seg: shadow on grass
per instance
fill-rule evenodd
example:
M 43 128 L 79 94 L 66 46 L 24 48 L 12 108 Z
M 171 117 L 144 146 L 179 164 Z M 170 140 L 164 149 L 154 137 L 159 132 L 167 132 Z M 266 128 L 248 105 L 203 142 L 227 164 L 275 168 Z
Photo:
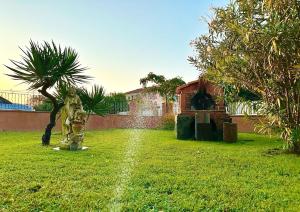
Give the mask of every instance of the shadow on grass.
M 273 149 L 269 149 L 262 152 L 262 155 L 268 157 L 276 156 L 278 155 L 285 154 L 289 153 L 287 151 L 281 148 L 271 148 Z

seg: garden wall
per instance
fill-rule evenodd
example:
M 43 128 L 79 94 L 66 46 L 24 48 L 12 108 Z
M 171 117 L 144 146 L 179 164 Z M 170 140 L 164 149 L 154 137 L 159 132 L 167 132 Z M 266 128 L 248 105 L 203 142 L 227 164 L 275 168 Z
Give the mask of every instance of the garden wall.
M 250 115 L 246 116 L 242 115 L 231 115 L 232 121 L 233 123 L 237 123 L 238 128 L 238 132 L 250 132 L 248 133 L 254 132 L 255 125 L 258 124 L 263 117 L 264 116 Z
M 49 112 L 40 112 L 18 111 L 0 111 L 0 131 L 40 131 L 44 129 L 47 124 L 49 120 Z M 109 115 L 102 117 L 95 115 L 91 115 L 87 124 L 87 130 L 94 130 L 116 128 L 156 128 L 160 125 L 161 121 L 161 117 L 157 116 L 137 117 L 130 115 Z M 259 120 L 263 116 L 249 116 L 246 118 L 241 115 L 235 115 L 231 116 L 233 123 L 238 123 L 238 132 L 254 132 L 254 125 L 259 122 Z M 58 120 L 55 129 L 60 131 L 61 125 L 60 120 Z
M 49 112 L 41 112 L 19 111 L 0 111 L 0 131 L 39 131 L 43 130 L 49 121 Z M 159 126 L 161 121 L 161 117 L 154 116 L 142 117 L 136 117 L 128 115 L 109 115 L 102 117 L 95 115 L 91 115 L 87 124 L 87 129 L 90 130 L 106 129 L 115 128 L 155 128 Z M 62 121 L 58 120 L 55 129 L 60 130 Z

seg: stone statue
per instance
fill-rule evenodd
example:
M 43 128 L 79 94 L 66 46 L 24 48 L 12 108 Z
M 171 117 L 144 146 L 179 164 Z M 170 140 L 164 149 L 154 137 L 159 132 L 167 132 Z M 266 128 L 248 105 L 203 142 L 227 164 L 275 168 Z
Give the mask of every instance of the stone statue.
M 87 116 L 85 111 L 83 109 L 81 101 L 79 97 L 76 93 L 76 91 L 74 87 L 70 87 L 67 95 L 64 102 L 65 104 L 61 111 L 62 127 L 62 133 L 64 137 L 61 143 L 62 143 L 62 148 L 73 150 L 78 150 L 82 148 L 82 141 L 83 143 L 85 125 Z

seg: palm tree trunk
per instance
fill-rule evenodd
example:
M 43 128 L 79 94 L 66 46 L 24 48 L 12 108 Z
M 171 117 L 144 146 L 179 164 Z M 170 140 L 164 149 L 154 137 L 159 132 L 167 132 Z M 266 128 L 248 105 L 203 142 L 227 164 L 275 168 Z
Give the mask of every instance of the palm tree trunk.
M 43 86 L 41 90 L 38 91 L 43 94 L 46 97 L 50 99 L 53 105 L 53 109 L 50 114 L 50 118 L 49 123 L 45 129 L 44 135 L 42 137 L 42 145 L 49 145 L 50 143 L 52 129 L 55 127 L 56 123 L 56 116 L 57 114 L 64 105 L 63 103 L 58 103 L 55 97 L 50 94 L 47 92 L 48 86 Z
M 50 114 L 50 121 L 46 128 L 45 129 L 44 135 L 42 137 L 42 145 L 49 145 L 50 143 L 52 129 L 55 127 L 56 123 L 56 116 L 59 111 L 63 105 L 64 104 L 59 104 L 55 106 L 54 107 Z

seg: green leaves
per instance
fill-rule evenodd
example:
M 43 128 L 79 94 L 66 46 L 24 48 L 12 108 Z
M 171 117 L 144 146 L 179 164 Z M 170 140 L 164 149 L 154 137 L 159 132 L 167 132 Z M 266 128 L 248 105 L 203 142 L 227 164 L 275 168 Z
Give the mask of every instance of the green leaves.
M 109 109 L 105 103 L 105 92 L 103 87 L 101 86 L 95 85 L 92 87 L 92 91 L 90 92 L 85 88 L 83 88 L 77 89 L 77 92 L 82 102 L 84 110 L 89 114 L 94 113 L 102 116 L 106 114 L 107 114 Z
M 171 79 L 167 79 L 163 76 L 161 75 L 157 75 L 152 72 L 150 72 L 147 76 L 147 77 L 140 79 L 140 84 L 141 84 L 145 87 L 148 92 L 156 92 L 160 94 L 161 96 L 165 97 L 169 100 L 173 100 L 174 96 L 175 96 L 176 88 L 181 85 L 185 84 L 181 77 L 176 77 Z M 148 87 L 147 88 L 148 83 L 153 83 L 153 85 Z
M 78 55 L 76 51 L 70 47 L 62 49 L 60 46 L 56 46 L 54 42 L 50 43 L 46 42 L 40 44 L 31 40 L 28 47 L 24 49 L 20 48 L 23 53 L 22 60 L 20 61 L 10 60 L 14 66 L 9 66 L 5 65 L 10 71 L 11 69 L 12 74 L 6 74 L 16 80 L 20 80 L 29 85 L 29 89 L 38 89 L 44 86 L 45 87 L 50 88 L 62 82 L 66 83 L 70 85 L 74 85 L 78 83 L 83 83 L 91 78 L 82 73 L 88 68 L 81 66 L 78 60 Z
M 275 117 L 277 121 L 271 124 L 281 128 L 285 135 L 285 139 L 289 137 L 292 127 L 300 125 L 300 90 L 297 83 L 300 79 L 300 75 L 297 69 L 300 62 L 300 6 L 299 1 L 271 0 L 266 1 L 246 0 L 236 0 L 221 8 L 214 8 L 215 13 L 209 25 L 209 33 L 201 36 L 193 41 L 192 44 L 196 51 L 196 55 L 189 58 L 190 62 L 209 79 L 217 83 L 224 85 L 231 85 L 240 90 L 244 89 L 260 96 L 265 105 L 263 113 L 271 117 Z
M 75 86 L 78 84 L 86 82 L 90 78 L 82 73 L 88 68 L 81 66 L 78 60 L 78 55 L 76 51 L 70 47 L 62 49 L 60 46 L 56 46 L 54 42 L 51 43 L 45 42 L 41 44 L 30 40 L 29 46 L 24 49 L 20 48 L 23 53 L 22 60 L 20 61 L 10 60 L 13 66 L 4 65 L 13 73 L 7 75 L 15 80 L 19 80 L 29 85 L 29 89 L 33 90 L 37 90 L 43 95 L 49 99 L 53 103 L 42 107 L 42 109 L 52 109 L 50 116 L 50 122 L 45 129 L 45 133 L 42 138 L 42 144 L 46 145 L 50 144 L 51 131 L 55 124 L 56 115 L 63 105 L 64 96 L 63 95 L 62 89 L 68 86 Z M 56 86 L 60 91 L 54 96 L 48 92 L 48 89 Z

